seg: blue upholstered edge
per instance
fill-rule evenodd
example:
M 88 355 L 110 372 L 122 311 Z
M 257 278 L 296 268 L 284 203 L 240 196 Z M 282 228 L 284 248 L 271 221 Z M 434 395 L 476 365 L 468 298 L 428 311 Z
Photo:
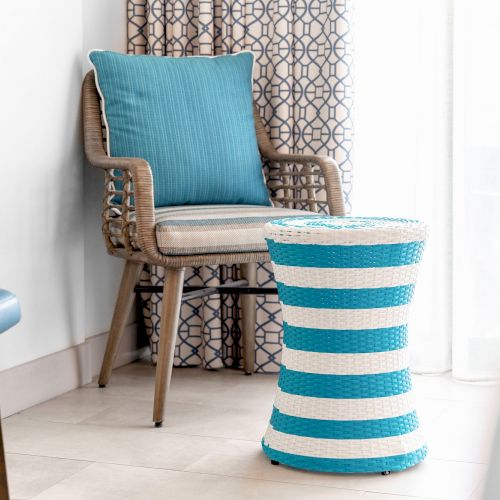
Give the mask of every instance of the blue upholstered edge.
M 2 333 L 10 328 L 19 322 L 21 316 L 19 303 L 17 297 L 13 294 L 5 290 L 0 289 L 0 333 Z

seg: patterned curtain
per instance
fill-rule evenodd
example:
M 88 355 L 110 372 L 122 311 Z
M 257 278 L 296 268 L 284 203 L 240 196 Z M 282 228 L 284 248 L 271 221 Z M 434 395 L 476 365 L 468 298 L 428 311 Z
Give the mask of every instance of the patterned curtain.
M 257 56 L 254 71 L 254 96 L 276 148 L 284 152 L 325 154 L 334 157 L 340 166 L 347 208 L 351 189 L 352 108 L 351 39 L 350 24 L 351 0 L 128 0 L 128 53 L 164 56 L 214 55 L 250 50 Z M 175 361 L 176 366 L 202 365 L 210 369 L 240 365 L 240 349 L 239 308 L 233 296 L 213 297 L 183 303 Z M 278 372 L 281 351 L 282 325 L 279 303 L 275 296 L 257 296 L 256 370 L 262 372 Z M 187 273 L 186 286 L 211 285 L 238 278 L 237 266 L 195 268 Z M 153 358 L 155 362 L 158 337 L 160 296 L 153 294 L 144 298 L 146 327 L 151 339 Z M 259 265 L 258 286 L 273 286 L 273 277 L 270 265 Z M 163 271 L 153 267 L 147 279 L 154 285 L 162 284 Z

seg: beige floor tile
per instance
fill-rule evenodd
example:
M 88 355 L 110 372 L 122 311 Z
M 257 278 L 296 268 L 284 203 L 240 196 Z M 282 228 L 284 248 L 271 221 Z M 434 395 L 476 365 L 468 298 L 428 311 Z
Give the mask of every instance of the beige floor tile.
M 70 476 L 91 465 L 86 462 L 45 457 L 13 454 L 7 454 L 6 459 L 10 494 L 13 499 L 29 499 Z
M 94 464 L 35 497 L 36 500 L 168 500 L 191 500 L 196 499 L 213 500 L 273 500 L 284 497 L 288 500 L 313 500 L 317 499 L 358 500 L 363 496 L 356 492 L 322 487 L 293 485 L 268 481 L 260 481 L 238 478 L 223 477 L 206 474 L 201 474 L 100 464 Z
M 239 454 L 250 442 L 173 434 L 162 432 L 148 424 L 142 428 L 138 427 L 119 427 L 65 424 L 36 420 L 17 415 L 4 420 L 3 425 L 7 452 L 73 459 L 152 467 L 175 469 L 181 470 L 208 453 L 219 451 L 223 453 Z
M 448 409 L 453 402 L 445 400 L 416 397 L 416 408 L 420 423 L 424 427 L 426 431 L 430 430 L 436 423 L 441 415 Z
M 355 475 L 327 474 L 307 472 L 294 469 L 283 466 L 272 466 L 261 451 L 256 448 L 247 454 L 238 456 L 228 456 L 223 454 L 213 453 L 188 466 L 186 470 L 194 472 L 199 472 L 278 481 L 302 484 L 319 485 L 363 491 L 441 499 L 458 500 L 466 500 L 477 486 L 486 467 L 479 464 L 471 464 L 433 460 L 427 460 L 416 467 L 397 473 L 393 473 L 389 476 L 382 476 L 377 474 Z
M 168 433 L 260 441 L 268 424 L 272 408 L 272 402 L 268 407 L 268 411 L 258 406 L 254 408 L 241 408 L 236 403 L 231 407 L 214 406 L 206 404 L 177 402 L 169 399 L 167 411 L 163 427 L 156 431 Z M 122 426 L 143 427 L 145 422 L 150 422 L 152 413 L 152 405 L 139 401 L 130 400 L 126 401 L 117 400 L 115 405 L 104 410 L 83 421 L 82 423 L 89 424 L 118 427 Z
M 193 403 L 209 404 L 215 406 L 246 408 L 254 409 L 258 405 L 262 407 L 266 405 L 272 406 L 277 386 L 277 377 L 272 375 L 255 374 L 247 378 L 241 372 L 232 370 L 221 370 L 217 372 L 207 372 L 202 378 L 196 369 L 186 369 L 184 370 L 175 370 L 169 394 L 169 400 Z
M 277 384 L 277 375 L 255 374 L 247 378 L 240 370 L 223 369 L 216 371 L 209 371 L 196 368 L 178 368 L 173 370 L 173 375 L 168 397 L 169 402 L 178 402 L 230 407 L 237 405 L 238 407 L 255 408 L 256 403 L 263 399 L 265 403 L 272 405 Z M 114 371 L 110 381 L 106 388 L 99 390 L 96 381 L 86 389 L 102 392 L 111 396 L 132 398 L 153 401 L 155 368 L 148 362 L 143 360 Z M 134 370 L 137 370 L 138 376 L 134 375 Z
M 137 361 L 128 364 L 114 370 L 113 371 L 112 377 L 119 376 L 131 376 L 135 378 L 138 377 L 150 377 L 153 370 L 154 372 L 154 367 L 150 360 L 150 356 L 146 355 L 145 357 Z
M 421 497 L 409 496 L 394 495 L 377 493 L 367 492 L 362 498 L 362 500 L 428 500 L 428 498 Z
M 107 407 L 85 419 L 80 423 L 120 428 L 121 427 L 129 427 L 144 428 L 146 423 L 147 426 L 152 426 L 153 401 L 138 400 L 131 398 L 123 398 L 111 396 Z M 171 427 L 174 421 L 182 421 L 182 416 L 196 415 L 203 410 L 204 406 L 198 403 L 187 403 L 176 401 L 171 401 L 170 398 L 167 402 L 166 414 L 164 422 L 164 427 Z M 155 431 L 160 432 L 160 428 Z
M 433 458 L 468 462 L 485 463 L 489 461 L 492 439 L 496 426 L 497 417 L 496 406 L 490 403 L 482 402 L 469 403 L 460 401 L 455 401 L 450 403 L 449 407 L 444 411 L 433 425 L 427 436 L 429 447 L 429 456 Z
M 442 375 L 413 375 L 413 384 L 415 388 L 422 397 L 470 402 L 489 402 L 492 400 L 500 398 L 500 385 L 497 383 L 481 383 L 477 382 L 471 383 L 458 381 L 452 378 L 450 374 Z
M 343 476 L 342 480 L 337 483 L 339 487 L 352 487 L 361 488 L 369 492 L 418 497 L 446 500 L 467 500 L 484 476 L 486 470 L 485 465 L 427 459 L 425 461 L 413 468 L 397 473 L 393 473 L 389 476 L 368 476 L 347 478 Z M 387 478 L 387 482 L 382 481 Z
M 119 397 L 130 397 L 135 399 L 139 399 L 152 401 L 154 393 L 154 371 L 152 368 L 149 376 L 134 377 L 127 375 L 117 375 L 113 372 L 111 379 L 107 386 L 104 388 L 99 388 L 96 381 L 95 381 L 82 389 L 92 391 L 101 393 L 104 395 Z
M 174 369 L 165 427 L 155 430 L 151 422 L 154 382 L 154 369 L 147 359 L 116 370 L 107 388 L 99 389 L 94 383 L 4 420 L 5 441 L 12 466 L 12 488 L 16 488 L 16 475 L 25 481 L 27 489 L 43 475 L 51 487 L 36 497 L 42 499 L 119 499 L 248 498 L 322 498 L 376 500 L 413 500 L 424 499 L 479 500 L 481 483 L 486 469 L 487 446 L 495 418 L 492 404 L 500 388 L 457 383 L 449 377 L 414 376 L 418 413 L 425 430 L 430 450 L 430 459 L 410 470 L 388 476 L 316 474 L 280 466 L 271 466 L 261 451 L 260 440 L 268 422 L 277 385 L 277 375 L 255 375 L 247 377 L 235 370 L 204 371 L 199 369 Z M 12 498 L 28 498 L 29 491 L 17 489 Z M 87 466 L 87 461 L 104 462 Z
M 468 500 L 485 500 L 484 497 L 484 491 L 485 487 L 484 483 L 480 483 L 469 498 Z
M 118 406 L 123 406 L 131 402 L 141 401 L 142 404 L 146 406 L 149 402 L 141 400 L 133 400 L 129 398 L 107 395 L 103 390 L 86 387 L 71 392 L 30 408 L 22 412 L 22 415 L 30 418 L 56 422 L 77 424 L 106 409 Z

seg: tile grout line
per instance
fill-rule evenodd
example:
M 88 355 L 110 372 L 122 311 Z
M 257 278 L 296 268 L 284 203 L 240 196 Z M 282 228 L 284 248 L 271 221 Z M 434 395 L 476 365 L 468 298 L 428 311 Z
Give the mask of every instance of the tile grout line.
M 71 477 L 85 470 L 93 464 L 100 465 L 108 465 L 120 467 L 128 467 L 140 469 L 163 471 L 174 472 L 188 475 L 191 474 L 206 476 L 224 477 L 234 479 L 242 479 L 254 481 L 260 481 L 268 483 L 285 484 L 292 484 L 298 486 L 308 487 L 310 486 L 323 488 L 333 490 L 345 490 L 364 493 L 368 492 L 365 490 L 359 490 L 348 487 L 340 487 L 317 484 L 311 485 L 305 483 L 301 483 L 284 481 L 278 481 L 270 479 L 250 477 L 238 475 L 232 475 L 209 472 L 191 471 L 185 469 L 176 469 L 165 467 L 136 465 L 102 461 L 93 461 L 85 459 L 77 459 L 61 457 L 57 457 L 46 455 L 39 455 L 24 453 L 12 453 L 8 452 L 7 455 L 16 455 L 63 460 L 88 463 L 85 467 L 80 470 L 70 474 L 65 478 L 39 493 L 34 496 L 36 496 L 53 487 Z
M 255 481 L 258 483 L 268 483 L 294 485 L 306 488 L 309 487 L 316 487 L 323 488 L 327 490 L 349 491 L 360 494 L 355 496 L 359 500 L 363 499 L 370 494 L 377 494 L 384 498 L 391 500 L 394 496 L 399 497 L 400 494 L 360 489 L 352 486 L 340 486 L 320 484 L 311 484 L 307 480 L 303 482 L 289 481 L 282 479 L 274 480 L 276 479 L 261 477 L 252 477 L 247 474 L 251 472 L 251 468 L 245 467 L 242 474 L 234 475 L 236 474 L 205 471 L 187 470 L 191 467 L 196 466 L 196 463 L 203 461 L 203 458 L 211 454 L 210 452 L 203 454 L 184 467 L 177 468 L 157 466 L 139 465 L 122 463 L 118 463 L 111 461 L 93 460 L 26 453 L 12 451 L 7 453 L 8 455 L 25 456 L 59 460 L 64 460 L 82 463 L 82 469 L 74 472 L 35 495 L 35 497 L 45 492 L 76 475 L 80 472 L 85 471 L 93 464 L 115 466 L 120 468 L 131 467 L 135 469 L 144 469 L 173 472 L 178 472 L 186 474 L 194 474 L 201 476 L 221 477 L 236 480 L 246 480 Z M 89 432 L 93 432 L 92 429 L 98 429 L 104 431 L 111 429 L 119 431 L 121 433 L 128 431 L 137 435 L 141 435 L 147 431 L 156 432 L 152 426 L 117 425 L 102 423 L 85 422 L 85 420 L 91 420 L 103 412 L 111 410 L 117 406 L 112 404 L 101 409 L 84 419 L 72 422 L 59 421 L 48 418 L 26 415 L 24 411 L 17 413 L 14 417 L 22 422 L 24 420 L 29 425 L 30 421 L 35 424 L 42 422 L 55 426 L 59 425 L 64 426 L 68 426 L 67 431 L 71 433 L 80 430 L 87 428 Z M 199 434 L 194 434 L 186 432 L 175 432 L 175 424 L 172 432 L 168 426 L 161 430 L 155 430 L 158 433 L 165 436 L 165 441 L 168 441 L 168 436 L 183 438 L 198 438 L 201 440 L 211 440 L 215 443 L 219 443 L 223 445 L 233 443 L 236 447 L 240 442 L 242 449 L 247 449 L 242 443 L 248 443 L 249 450 L 254 448 L 249 443 L 257 445 L 260 443 L 260 439 L 256 439 L 215 435 Z M 432 405 L 439 402 L 446 403 L 447 407 L 438 412 L 433 422 L 427 426 L 429 436 L 437 422 L 441 421 L 445 413 L 449 410 L 448 406 L 453 407 L 453 405 L 467 403 L 468 399 L 452 399 L 436 397 L 421 397 L 421 402 Z M 476 461 L 458 460 L 451 458 L 428 457 L 427 461 L 430 461 L 453 464 L 465 464 L 479 467 L 483 469 L 488 466 L 488 461 Z M 132 395 L 113 395 L 106 396 L 118 404 L 118 400 L 127 401 L 137 401 L 137 404 L 146 404 L 147 399 L 137 398 Z M 472 492 L 466 497 L 470 500 L 474 497 L 475 492 L 479 489 L 483 481 L 478 475 L 476 483 L 473 485 Z M 416 499 L 437 500 L 436 497 L 421 497 L 406 493 L 401 496 L 410 499 L 414 498 Z M 197 403 L 185 402 L 181 399 L 170 403 L 185 404 L 199 406 L 204 406 L 204 403 Z M 217 381 L 222 384 L 226 384 L 231 377 L 216 377 Z M 221 451 L 212 453 L 216 454 L 232 456 L 232 453 Z M 213 408 L 223 410 L 220 404 L 213 403 Z M 96 388 L 87 386 L 86 389 L 90 389 L 93 394 Z M 426 493 L 437 494 L 435 488 Z M 196 383 L 197 377 L 194 377 L 190 383 Z M 233 455 L 236 457 L 246 457 L 244 453 L 241 455 Z M 130 379 L 138 378 L 130 375 Z M 27 410 L 28 414 L 33 407 Z M 118 455 L 112 458 L 120 458 Z M 107 419 L 100 419 L 105 422 Z M 66 395 L 61 396 L 63 399 Z M 76 413 L 77 418 L 80 416 Z M 70 430 L 72 427 L 74 431 Z
M 103 461 L 62 457 L 58 457 L 47 455 L 40 455 L 25 453 L 16 453 L 8 452 L 7 455 L 15 455 L 36 457 L 88 463 L 88 465 L 79 471 L 74 472 L 62 480 L 48 488 L 49 489 L 70 477 L 86 469 L 93 464 L 110 465 L 120 467 L 127 467 L 163 471 L 176 472 L 186 474 L 194 474 L 198 475 L 250 480 L 281 484 L 289 484 L 307 487 L 309 486 L 326 488 L 336 490 L 344 490 L 358 492 L 365 494 L 371 493 L 389 496 L 393 496 L 395 494 L 369 490 L 362 490 L 354 488 L 350 486 L 343 486 L 341 487 L 317 484 L 312 485 L 305 483 L 281 480 L 279 481 L 271 479 L 250 477 L 243 475 L 236 475 L 224 474 L 216 472 L 206 472 L 187 470 L 187 468 L 196 463 L 199 459 L 188 465 L 182 469 L 177 469 L 168 467 L 150 466 Z M 406 494 L 402 495 L 398 494 L 394 496 L 401 496 L 426 500 L 447 500 L 434 497 L 423 497 Z M 476 485 L 469 497 L 476 491 L 478 485 Z M 478 483 L 482 482 L 478 477 Z
M 391 493 L 381 493 L 377 491 L 365 490 L 365 495 L 372 494 L 376 494 L 386 496 L 390 500 L 390 497 L 401 497 L 410 499 L 425 500 L 448 500 L 445 498 L 429 497 L 415 496 L 411 494 L 403 494 L 403 495 Z
M 88 468 L 93 464 L 89 461 L 86 466 L 79 470 L 72 473 L 71 473 L 62 479 L 53 484 L 47 488 L 45 488 L 41 491 L 37 493 L 33 496 L 30 496 L 28 500 L 35 498 L 40 495 L 61 483 L 62 482 L 70 478 Z M 28 455 L 30 456 L 44 458 L 54 458 L 58 459 L 59 458 L 53 457 L 46 457 L 39 455 Z M 77 460 L 72 460 L 75 461 Z
M 134 427 L 131 429 L 142 430 L 151 430 L 166 435 L 185 437 L 195 437 L 205 439 L 209 439 L 233 441 L 238 441 L 246 443 L 253 443 L 260 444 L 260 440 L 249 439 L 217 435 L 199 434 L 193 434 L 174 432 L 167 430 L 156 429 L 152 427 Z M 27 416 L 23 416 L 24 419 L 34 422 L 41 421 L 53 424 L 76 426 L 80 425 L 93 428 L 109 429 L 110 428 L 116 429 L 115 426 L 90 423 L 73 423 L 51 420 L 34 418 Z M 488 461 L 480 461 L 460 460 L 449 458 L 443 458 L 428 456 L 426 460 L 433 460 L 443 462 L 461 463 L 486 466 L 490 465 Z M 123 425 L 123 429 L 132 430 L 124 426 Z M 19 453 L 17 452 L 7 452 L 10 453 Z

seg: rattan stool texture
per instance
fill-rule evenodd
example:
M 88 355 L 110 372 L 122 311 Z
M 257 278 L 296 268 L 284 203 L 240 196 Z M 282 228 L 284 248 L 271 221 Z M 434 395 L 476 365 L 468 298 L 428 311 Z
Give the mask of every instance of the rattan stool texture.
M 315 218 L 302 217 L 272 221 L 266 225 L 267 239 L 282 308 L 284 327 L 284 342 L 278 388 L 270 423 L 262 442 L 263 450 L 272 461 L 299 468 L 328 472 L 359 473 L 396 471 L 413 466 L 425 458 L 427 450 L 420 432 L 413 399 L 407 347 L 407 317 L 426 234 L 426 225 L 414 220 L 383 218 L 328 217 L 319 216 Z

